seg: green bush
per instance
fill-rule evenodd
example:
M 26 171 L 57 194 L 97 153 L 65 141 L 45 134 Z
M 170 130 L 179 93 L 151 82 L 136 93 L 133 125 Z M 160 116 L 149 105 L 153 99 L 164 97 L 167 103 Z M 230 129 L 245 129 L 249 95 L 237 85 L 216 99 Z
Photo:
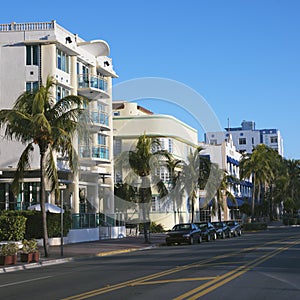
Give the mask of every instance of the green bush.
M 24 236 L 17 240 L 28 239 L 39 239 L 43 237 L 43 233 L 42 216 L 41 212 L 37 211 L 2 211 L 0 217 L 1 219 L 1 216 L 9 218 L 13 218 L 19 216 L 25 217 L 26 223 Z M 61 214 L 47 213 L 47 219 L 48 237 L 60 237 L 61 233 L 61 227 L 60 229 L 61 219 Z M 71 227 L 71 221 L 70 212 L 65 211 L 64 216 L 64 236 L 67 235 Z M 0 226 L 0 238 L 1 236 L 1 232 L 4 227 Z
M 151 222 L 150 225 L 150 233 L 160 233 L 165 232 L 165 231 L 162 225 L 160 224 L 156 224 L 155 222 Z M 143 232 L 143 228 L 144 224 L 142 222 L 140 225 L 139 223 L 139 228 L 140 232 Z
M 23 216 L 11 216 L 1 215 L 0 218 L 0 229 L 1 227 L 0 236 L 0 240 L 3 241 L 16 241 L 23 240 L 25 235 L 26 229 L 26 218 Z
M 291 217 L 287 217 L 283 218 L 283 224 L 286 225 L 295 225 L 299 224 L 300 220 L 299 222 L 300 219 Z
M 243 227 L 242 225 L 244 231 L 262 230 L 266 230 L 267 228 L 267 223 L 245 223 L 244 225 L 243 223 Z

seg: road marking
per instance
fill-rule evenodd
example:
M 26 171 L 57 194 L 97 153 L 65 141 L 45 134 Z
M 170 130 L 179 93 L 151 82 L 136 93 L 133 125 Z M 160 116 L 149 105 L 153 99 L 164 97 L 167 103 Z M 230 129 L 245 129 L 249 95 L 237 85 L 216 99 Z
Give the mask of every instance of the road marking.
M 80 300 L 85 299 L 96 296 L 113 291 L 123 288 L 144 283 L 151 280 L 179 272 L 196 267 L 200 267 L 223 258 L 227 258 L 236 256 L 246 252 L 251 252 L 257 250 L 262 247 L 261 245 L 256 247 L 251 247 L 245 248 L 237 252 L 220 255 L 215 257 L 206 259 L 202 261 L 186 265 L 180 266 L 174 268 L 131 280 L 112 285 L 68 297 L 62 300 Z M 231 278 L 229 281 L 243 274 L 248 271 L 247 266 L 256 262 L 262 259 L 261 256 L 245 265 L 239 267 L 227 273 L 220 276 L 215 277 L 212 281 L 208 282 L 193 290 L 193 294 L 189 292 L 175 299 L 179 300 L 192 295 L 199 292 L 205 288 L 208 288 L 214 285 L 216 290 L 218 284 L 224 285 L 227 277 Z M 286 238 L 276 241 L 268 242 L 262 245 L 268 245 L 272 243 L 279 243 L 287 240 Z M 266 253 L 263 258 L 268 255 Z M 274 252 L 278 251 L 278 249 L 273 251 Z M 288 248 L 292 246 L 291 244 Z M 291 239 L 291 237 L 287 238 Z M 268 259 L 272 257 L 268 257 Z M 263 261 L 259 262 L 262 263 Z
M 238 277 L 244 274 L 250 270 L 268 260 L 282 252 L 287 250 L 291 247 L 295 245 L 300 243 L 300 241 L 290 242 L 288 246 L 279 248 L 275 250 L 268 254 L 266 254 L 251 261 L 244 265 L 237 268 L 218 277 L 210 282 L 208 282 L 184 294 L 183 294 L 173 300 L 184 300 L 182 299 L 194 300 L 198 299 L 203 296 L 220 287 Z
M 46 277 L 41 277 L 33 279 L 26 280 L 22 281 L 14 282 L 1 285 L 0 284 L 0 288 L 9 286 L 21 284 L 35 281 L 40 280 L 46 279 L 54 276 L 44 276 Z
M 179 282 L 196 281 L 204 281 L 211 280 L 215 279 L 215 275 L 214 277 L 205 277 L 187 278 L 182 278 L 176 279 L 162 280 L 152 281 L 142 282 L 138 282 L 134 284 L 133 284 L 130 286 L 145 285 L 157 284 L 170 283 Z

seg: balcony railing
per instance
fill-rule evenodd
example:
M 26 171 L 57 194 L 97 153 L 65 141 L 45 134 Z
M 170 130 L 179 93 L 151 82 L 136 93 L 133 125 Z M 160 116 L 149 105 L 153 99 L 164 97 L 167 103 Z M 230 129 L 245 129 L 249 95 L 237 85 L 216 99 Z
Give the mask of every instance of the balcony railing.
M 86 88 L 90 88 L 102 90 L 102 91 L 107 92 L 107 82 L 104 77 L 93 75 L 84 74 L 80 74 L 79 76 L 78 74 L 78 88 L 81 89 Z
M 0 32 L 9 31 L 31 31 L 46 30 L 50 30 L 54 29 L 55 25 L 55 21 L 51 21 L 53 22 L 38 22 L 20 23 L 16 23 L 14 22 L 6 24 L 0 24 Z
M 106 113 L 95 111 L 97 112 L 91 112 L 91 118 L 93 123 L 99 124 L 107 126 L 109 125 L 109 119 L 107 114 Z
M 80 154 L 80 158 L 102 159 L 108 160 L 109 158 L 109 151 L 108 147 L 103 145 L 98 145 L 100 146 L 85 147 L 87 146 L 80 146 L 79 152 Z

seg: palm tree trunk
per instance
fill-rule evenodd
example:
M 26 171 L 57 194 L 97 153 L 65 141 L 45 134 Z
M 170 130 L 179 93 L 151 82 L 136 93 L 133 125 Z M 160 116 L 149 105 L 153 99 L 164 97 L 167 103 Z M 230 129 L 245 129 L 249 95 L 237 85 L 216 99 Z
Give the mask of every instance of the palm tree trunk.
M 252 219 L 254 218 L 255 202 L 256 185 L 255 182 L 255 174 L 253 174 L 253 184 L 252 199 L 252 204 L 251 215 Z
M 140 188 L 140 201 L 142 205 L 142 210 L 143 224 L 144 242 L 144 243 L 148 243 L 150 242 L 148 234 L 148 230 L 149 232 L 150 228 L 148 228 L 149 223 L 147 219 L 148 201 L 149 203 L 148 194 L 147 180 L 146 176 L 143 176 L 142 179 L 142 185 Z
M 44 165 L 45 156 L 45 152 L 41 152 L 40 159 L 40 163 L 41 183 L 41 187 L 40 194 L 41 192 L 40 202 L 42 218 L 43 230 L 43 240 L 44 252 L 44 256 L 47 257 L 49 256 L 49 248 L 48 239 L 47 220 L 47 214 L 45 208 L 46 197 L 45 182 L 45 169 Z

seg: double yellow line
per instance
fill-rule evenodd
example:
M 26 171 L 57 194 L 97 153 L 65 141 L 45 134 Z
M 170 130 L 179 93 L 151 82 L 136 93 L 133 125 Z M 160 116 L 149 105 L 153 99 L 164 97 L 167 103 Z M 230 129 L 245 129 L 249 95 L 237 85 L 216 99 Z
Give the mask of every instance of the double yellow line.
M 173 299 L 174 300 L 193 300 L 198 299 L 203 296 L 222 286 L 240 276 L 244 274 L 255 267 L 277 255 L 282 252 L 287 250 L 291 247 L 299 243 L 299 240 L 294 242 L 290 242 L 289 246 L 281 247 L 250 262 L 233 270 L 226 273 L 222 275 L 217 277 L 211 281 L 208 282 L 180 296 Z
M 211 262 L 224 258 L 226 258 L 238 255 L 244 252 L 253 251 L 262 247 L 246 248 L 241 251 L 218 256 L 201 261 L 186 265 L 177 267 L 146 276 L 119 283 L 120 284 L 109 285 L 102 288 L 93 290 L 62 299 L 65 300 L 79 300 L 97 296 L 103 294 L 127 287 L 131 287 L 137 285 L 144 284 L 149 281 L 155 279 L 179 272 L 196 267 L 206 265 Z M 289 245 L 285 247 L 281 247 L 250 262 L 220 276 L 215 277 L 210 281 L 174 299 L 174 300 L 193 299 L 197 299 L 206 294 L 242 275 L 251 269 L 258 265 L 295 245 L 300 243 L 298 240 L 294 242 L 289 242 Z M 265 244 L 273 244 L 277 242 L 270 242 Z

